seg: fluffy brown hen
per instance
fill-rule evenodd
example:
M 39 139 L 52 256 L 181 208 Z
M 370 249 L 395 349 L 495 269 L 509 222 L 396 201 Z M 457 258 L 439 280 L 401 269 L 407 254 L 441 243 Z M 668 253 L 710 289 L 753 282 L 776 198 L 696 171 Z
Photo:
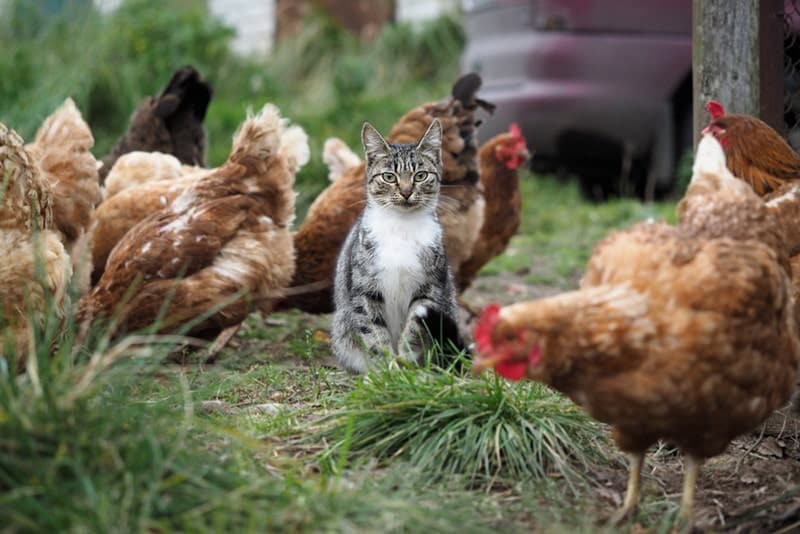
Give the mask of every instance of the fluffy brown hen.
M 455 270 L 458 289 L 463 292 L 471 283 L 482 267 L 506 249 L 510 240 L 519 229 L 522 203 L 519 187 L 519 169 L 530 157 L 525 140 L 517 126 L 512 124 L 508 133 L 499 134 L 485 143 L 479 151 L 480 177 L 485 203 L 483 222 L 477 239 L 472 248 L 470 255 Z
M 724 149 L 729 170 L 737 177 L 750 183 L 757 194 L 762 195 L 778 189 L 784 182 L 800 179 L 800 157 L 784 139 L 781 135 L 763 121 L 753 116 L 736 114 L 727 114 L 721 104 L 712 100 L 707 104 L 706 108 L 712 120 L 702 133 L 711 133 L 720 143 Z
M 439 118 L 444 132 L 442 153 L 444 173 L 439 205 L 437 212 L 444 231 L 445 247 L 452 266 L 460 265 L 469 255 L 482 224 L 484 203 L 479 182 L 476 131 L 479 122 L 475 116 L 477 108 L 492 110 L 493 106 L 475 97 L 481 83 L 480 76 L 469 74 L 460 78 L 454 85 L 451 96 L 439 102 L 426 104 L 412 110 L 401 118 L 386 138 L 392 143 L 413 143 L 423 135 L 434 118 Z M 350 168 L 316 198 L 294 238 L 298 262 L 292 286 L 301 287 L 329 281 L 328 289 L 292 296 L 279 303 L 279 308 L 298 308 L 311 313 L 326 313 L 332 311 L 333 303 L 330 287 L 339 250 L 349 231 L 361 212 L 365 203 L 364 166 L 362 161 L 358 166 Z
M 92 242 L 92 255 L 93 263 L 92 280 L 96 284 L 104 272 L 109 253 L 131 228 L 151 214 L 165 208 L 198 178 L 208 174 L 210 170 L 180 164 L 177 159 L 170 155 L 160 153 L 132 152 L 121 157 L 107 177 L 105 185 L 105 199 L 97 208 L 95 215 L 97 222 Z
M 579 290 L 539 300 L 486 310 L 475 332 L 478 348 L 477 371 L 491 365 L 501 375 L 517 380 L 524 377 L 549 384 L 583 406 L 592 416 L 613 426 L 613 439 L 631 458 L 631 471 L 624 505 L 614 519 L 618 521 L 636 507 L 644 452 L 660 438 L 680 446 L 686 457 L 681 516 L 691 521 L 695 484 L 703 460 L 721 453 L 733 438 L 756 427 L 791 396 L 800 358 L 784 232 L 775 215 L 747 184 L 733 177 L 726 168 L 721 145 L 708 135 L 698 146 L 692 183 L 679 207 L 679 226 L 648 222 L 612 234 L 596 247 Z
M 89 289 L 92 267 L 91 242 L 95 221 L 94 210 L 101 198 L 97 162 L 90 150 L 95 143 L 90 129 L 72 100 L 68 98 L 56 112 L 46 119 L 37 132 L 33 142 L 25 147 L 36 160 L 42 176 L 48 183 L 52 192 L 53 204 L 54 228 L 60 232 L 64 244 L 70 256 L 79 294 L 85 294 Z
M 10 364 L 14 359 L 18 369 L 23 366 L 33 341 L 32 331 L 34 324 L 44 320 L 45 314 L 50 311 L 47 302 L 49 295 L 53 304 L 52 310 L 59 316 L 64 316 L 66 290 L 71 276 L 70 258 L 54 226 L 52 191 L 49 184 L 42 176 L 34 159 L 23 146 L 21 137 L 0 122 L 0 255 L 3 259 L 0 264 L 0 354 L 4 354 Z
M 118 313 L 120 330 L 129 331 L 153 325 L 163 307 L 163 318 L 157 327 L 159 331 L 173 331 L 196 319 L 189 332 L 195 335 L 211 335 L 241 322 L 252 307 L 263 303 L 289 284 L 294 268 L 294 249 L 289 227 L 293 219 L 295 194 L 293 188 L 295 171 L 308 160 L 307 136 L 298 126 L 288 127 L 274 106 L 266 105 L 257 116 L 248 119 L 235 134 L 231 155 L 226 163 L 196 180 L 167 207 L 152 214 L 129 231 L 112 251 L 102 278 L 90 294 L 80 301 L 77 320 L 84 322 Z
M 133 114 L 128 130 L 118 141 L 110 153 L 103 158 L 99 176 L 104 180 L 120 156 L 133 151 L 160 152 L 173 155 L 185 165 L 205 166 L 206 138 L 203 122 L 212 94 L 212 88 L 192 66 L 185 66 L 175 71 L 170 80 L 159 96 L 146 98 Z

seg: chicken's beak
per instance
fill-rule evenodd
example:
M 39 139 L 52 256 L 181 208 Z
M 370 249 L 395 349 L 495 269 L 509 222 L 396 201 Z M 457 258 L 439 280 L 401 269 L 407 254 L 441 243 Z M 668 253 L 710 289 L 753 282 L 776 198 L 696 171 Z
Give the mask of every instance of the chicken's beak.
M 494 355 L 480 356 L 475 359 L 473 363 L 472 369 L 472 373 L 477 376 L 481 374 L 485 370 L 488 368 L 492 368 L 503 359 L 503 354 L 496 354 Z

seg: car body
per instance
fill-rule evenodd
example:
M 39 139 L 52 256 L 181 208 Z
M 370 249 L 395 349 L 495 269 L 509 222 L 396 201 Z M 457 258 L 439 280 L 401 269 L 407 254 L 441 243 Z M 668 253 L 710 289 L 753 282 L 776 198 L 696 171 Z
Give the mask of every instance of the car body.
M 539 164 L 559 166 L 582 175 L 586 193 L 600 198 L 632 188 L 641 194 L 670 188 L 678 159 L 691 142 L 691 0 L 463 0 L 467 41 L 461 69 L 478 71 L 484 79 L 481 97 L 497 105 L 497 110 L 481 129 L 484 139 L 506 129 L 511 122 L 519 123 Z

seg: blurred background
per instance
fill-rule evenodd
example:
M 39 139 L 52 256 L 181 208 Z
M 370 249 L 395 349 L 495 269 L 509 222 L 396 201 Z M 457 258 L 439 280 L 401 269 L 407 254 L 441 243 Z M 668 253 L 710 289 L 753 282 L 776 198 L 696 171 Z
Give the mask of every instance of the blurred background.
M 459 72 L 476 71 L 485 79 L 481 96 L 499 106 L 480 131 L 483 140 L 519 122 L 533 152 L 533 170 L 578 180 L 584 196 L 597 201 L 620 195 L 652 199 L 682 191 L 690 171 L 692 134 L 692 0 L 353 0 L 171 0 L 0 0 L 0 120 L 29 138 L 43 119 L 67 96 L 72 96 L 92 127 L 96 140 L 95 155 L 103 156 L 126 127 L 132 111 L 144 96 L 157 93 L 175 68 L 190 63 L 213 84 L 214 94 L 205 123 L 209 134 L 209 165 L 218 165 L 228 154 L 231 135 L 249 108 L 273 101 L 311 136 L 313 160 L 298 177 L 300 214 L 327 182 L 319 151 L 326 137 L 338 136 L 357 149 L 360 124 L 367 118 L 385 132 L 408 108 L 446 96 Z M 786 87 L 800 89 L 794 61 L 800 58 L 794 39 L 799 18 L 793 2 L 786 1 Z M 787 127 L 796 126 L 795 101 L 789 92 L 785 106 Z

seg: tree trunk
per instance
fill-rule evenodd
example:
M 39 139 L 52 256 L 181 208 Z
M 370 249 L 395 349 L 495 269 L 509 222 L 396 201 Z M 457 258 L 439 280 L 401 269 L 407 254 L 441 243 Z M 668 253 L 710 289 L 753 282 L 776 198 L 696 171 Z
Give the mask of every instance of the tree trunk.
M 314 8 L 323 10 L 327 13 L 342 27 L 354 35 L 365 40 L 371 40 L 379 33 L 384 24 L 392 21 L 394 17 L 394 4 L 392 0 L 277 0 L 276 4 L 277 36 L 278 40 L 295 35 L 300 28 L 304 20 Z
M 694 126 L 695 146 L 699 140 L 699 133 L 709 121 L 705 106 L 709 99 L 718 100 L 729 113 L 744 113 L 757 116 L 779 131 L 783 133 L 783 21 L 784 9 L 783 0 L 693 0 L 693 68 Z

